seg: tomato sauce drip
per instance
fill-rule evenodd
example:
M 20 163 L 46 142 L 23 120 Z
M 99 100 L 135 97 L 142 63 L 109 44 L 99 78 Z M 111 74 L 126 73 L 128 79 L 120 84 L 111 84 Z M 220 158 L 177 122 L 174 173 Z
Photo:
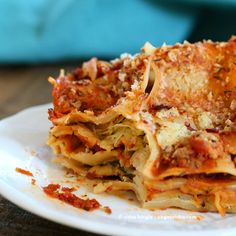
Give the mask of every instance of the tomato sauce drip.
M 103 207 L 104 212 L 108 214 L 111 214 L 112 212 L 111 208 L 107 206 Z
M 75 188 L 63 187 L 62 190 L 62 192 L 74 192 L 76 189 Z
M 49 184 L 48 186 L 44 187 L 43 186 L 43 191 L 49 196 L 60 200 L 64 202 L 77 208 L 84 209 L 82 210 L 91 211 L 100 208 L 101 205 L 100 204 L 96 199 L 83 199 L 78 197 L 74 194 L 71 192 L 75 190 L 72 188 L 62 188 L 63 193 L 59 191 L 60 187 L 60 185 L 58 184 Z
M 33 174 L 29 171 L 25 170 L 21 168 L 16 168 L 15 171 L 22 174 L 32 177 L 33 177 Z

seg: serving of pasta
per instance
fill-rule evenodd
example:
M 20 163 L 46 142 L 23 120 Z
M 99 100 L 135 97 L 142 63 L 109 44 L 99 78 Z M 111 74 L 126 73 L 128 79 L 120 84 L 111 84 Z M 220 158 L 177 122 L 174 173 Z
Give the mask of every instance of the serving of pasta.
M 53 108 L 49 110 L 49 118 L 53 125 L 49 132 L 48 144 L 53 150 L 56 155 L 56 162 L 60 163 L 80 176 L 95 182 L 92 189 L 96 193 L 106 192 L 113 193 L 120 191 L 132 191 L 136 195 L 141 207 L 149 209 L 164 209 L 172 207 L 194 211 L 211 212 L 217 211 L 222 215 L 236 212 L 236 55 L 236 38 L 232 37 L 228 42 L 219 42 L 205 41 L 192 44 L 186 42 L 172 46 L 164 45 L 158 49 L 146 42 L 140 53 L 133 56 L 123 53 L 121 57 L 110 62 L 103 61 L 93 58 L 71 73 L 66 74 L 62 71 L 57 79 L 50 77 L 49 81 L 53 86 Z

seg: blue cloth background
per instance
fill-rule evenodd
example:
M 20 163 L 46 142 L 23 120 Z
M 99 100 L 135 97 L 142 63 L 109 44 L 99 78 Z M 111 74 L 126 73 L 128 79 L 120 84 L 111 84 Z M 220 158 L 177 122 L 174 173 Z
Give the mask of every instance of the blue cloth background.
M 30 63 L 47 62 L 70 59 L 87 58 L 94 56 L 110 58 L 116 57 L 123 52 L 136 53 L 145 42 L 148 41 L 157 46 L 163 43 L 172 44 L 188 38 L 196 24 L 198 18 L 201 11 L 200 6 L 205 5 L 219 5 L 232 6 L 236 5 L 235 1 L 224 0 L 220 1 L 211 1 L 195 0 L 191 1 L 183 0 L 177 1 L 139 0 L 121 0 L 117 1 L 113 0 L 0 0 L 0 63 Z

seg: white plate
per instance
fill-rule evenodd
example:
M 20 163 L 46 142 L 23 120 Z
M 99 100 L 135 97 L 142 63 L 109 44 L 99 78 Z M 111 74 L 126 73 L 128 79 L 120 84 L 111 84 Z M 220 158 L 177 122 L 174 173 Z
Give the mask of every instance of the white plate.
M 95 197 L 103 206 L 109 206 L 112 210 L 112 214 L 109 215 L 99 210 L 88 212 L 75 208 L 48 197 L 44 194 L 41 188 L 49 183 L 57 183 L 66 185 L 65 171 L 62 167 L 50 162 L 53 156 L 51 150 L 46 146 L 47 134 L 51 123 L 47 120 L 47 109 L 51 104 L 46 105 L 34 107 L 21 112 L 9 118 L 0 121 L 0 193 L 7 199 L 21 207 L 35 214 L 50 220 L 80 229 L 102 234 L 115 235 L 137 235 L 187 236 L 214 236 L 212 235 L 232 236 L 236 236 L 236 215 L 226 215 L 223 219 L 219 214 L 209 213 L 200 213 L 188 212 L 180 210 L 164 210 L 150 211 L 139 208 L 137 203 L 106 194 L 96 195 L 90 193 L 82 187 L 75 193 L 79 196 L 85 193 L 90 197 Z M 36 186 L 31 185 L 31 178 L 14 171 L 16 167 L 30 170 L 33 174 L 36 180 Z

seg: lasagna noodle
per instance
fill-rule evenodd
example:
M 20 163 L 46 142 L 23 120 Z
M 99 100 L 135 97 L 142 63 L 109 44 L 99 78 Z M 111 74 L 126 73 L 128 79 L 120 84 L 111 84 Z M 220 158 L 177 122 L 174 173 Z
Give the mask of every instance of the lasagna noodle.
M 236 41 L 233 37 L 226 43 L 215 43 L 208 41 L 191 44 L 187 43 L 155 48 L 146 43 L 141 53 L 133 57 L 126 55 L 109 63 L 94 59 L 67 76 L 61 74 L 57 80 L 50 79 L 53 86 L 54 109 L 49 110 L 49 117 L 54 125 L 49 134 L 48 144 L 52 147 L 57 156 L 55 160 L 79 175 L 96 182 L 95 192 L 133 191 L 143 207 L 152 209 L 174 207 L 196 211 L 218 211 L 222 214 L 236 211 L 236 197 L 235 181 L 236 172 L 234 154 L 236 94 L 235 88 L 236 84 Z

